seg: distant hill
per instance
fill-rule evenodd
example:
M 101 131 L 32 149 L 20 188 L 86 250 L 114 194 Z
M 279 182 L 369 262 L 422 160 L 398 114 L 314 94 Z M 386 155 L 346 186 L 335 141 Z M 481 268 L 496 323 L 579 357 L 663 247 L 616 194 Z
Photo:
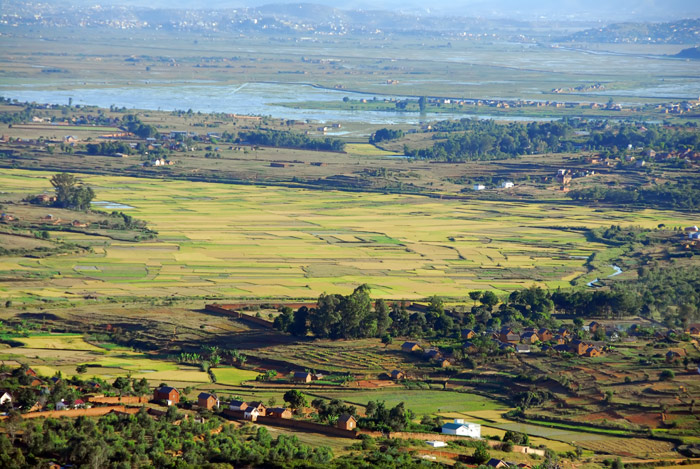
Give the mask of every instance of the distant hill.
M 686 19 L 672 22 L 660 23 L 615 23 L 602 28 L 589 29 L 575 33 L 561 39 L 564 42 L 580 42 L 662 44 L 694 44 L 700 42 L 700 19 Z
M 700 47 L 691 47 L 693 48 L 689 48 L 681 50 L 682 51 L 677 54 L 673 57 L 684 58 L 689 59 L 700 60 Z

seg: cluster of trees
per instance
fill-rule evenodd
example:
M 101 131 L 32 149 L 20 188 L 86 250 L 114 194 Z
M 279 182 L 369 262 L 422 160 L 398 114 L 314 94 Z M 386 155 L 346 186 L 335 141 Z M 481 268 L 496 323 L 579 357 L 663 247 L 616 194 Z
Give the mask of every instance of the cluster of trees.
M 384 335 L 391 324 L 388 308 L 385 302 L 380 300 L 373 306 L 369 293 L 369 286 L 365 284 L 356 288 L 352 294 L 346 296 L 339 294 L 321 295 L 318 300 L 317 307 L 312 309 L 303 307 L 294 313 L 288 308 L 283 310 L 281 315 L 276 318 L 274 324 L 276 329 L 287 332 L 297 336 L 306 336 L 309 331 L 319 338 L 330 338 L 334 339 L 372 337 Z
M 570 191 L 567 195 L 574 200 L 586 202 L 602 202 L 618 204 L 631 204 L 659 208 L 697 211 L 700 207 L 700 183 L 695 182 L 673 184 L 669 183 L 658 186 L 635 188 L 610 188 L 598 185 Z
M 404 132 L 399 129 L 393 129 L 383 128 L 378 130 L 371 135 L 369 139 L 369 143 L 374 144 L 382 142 L 382 141 L 398 139 L 404 137 Z
M 630 145 L 636 148 L 641 147 L 670 151 L 687 149 L 700 150 L 700 136 L 693 125 L 677 127 L 667 127 L 655 124 L 640 125 L 627 123 L 611 124 L 606 121 L 591 121 L 579 119 L 565 119 L 554 122 L 513 123 L 499 124 L 492 120 L 482 120 L 465 118 L 457 121 L 442 121 L 433 125 L 433 131 L 438 133 L 434 137 L 437 141 L 431 148 L 421 149 L 406 149 L 406 154 L 419 159 L 433 159 L 443 161 L 489 160 L 511 158 L 519 155 L 552 152 L 569 152 L 585 148 L 590 150 L 607 151 L 618 154 Z
M 636 315 L 659 316 L 671 327 L 682 326 L 700 318 L 700 267 L 685 266 L 680 267 L 642 267 L 635 282 L 621 280 L 608 289 L 581 289 L 548 291 L 536 286 L 514 291 L 506 298 L 500 298 L 491 291 L 471 291 L 468 297 L 474 302 L 470 309 L 465 305 L 446 312 L 440 297 L 433 296 L 424 310 L 409 312 L 404 303 L 396 302 L 389 307 L 383 300 L 371 301 L 367 284 L 360 286 L 350 296 L 321 294 L 316 308 L 301 307 L 296 313 L 287 307 L 275 320 L 274 327 L 302 338 L 312 333 L 315 337 L 337 339 L 347 338 L 380 337 L 387 344 L 394 337 L 426 337 L 447 336 L 458 337 L 463 328 L 472 328 L 478 330 L 485 328 L 498 329 L 506 325 L 517 328 L 526 326 L 556 328 L 558 324 L 551 314 L 557 311 L 578 317 L 597 317 L 610 318 Z M 475 338 L 475 345 L 489 352 L 492 347 L 492 340 L 481 343 Z M 617 228 L 608 229 L 617 232 Z
M 148 124 L 144 124 L 136 115 L 128 114 L 123 117 L 122 122 L 123 127 L 127 130 L 142 138 L 156 138 L 159 134 L 157 130 L 154 126 Z
M 320 421 L 331 424 L 334 424 L 342 414 L 356 415 L 356 409 L 353 405 L 348 405 L 337 399 L 328 400 L 320 398 L 317 398 L 311 401 L 311 406 L 316 409 L 317 414 Z
M 366 407 L 366 417 L 358 419 L 358 426 L 372 430 L 381 431 L 403 431 L 411 428 L 415 415 L 411 410 L 405 408 L 404 403 L 401 402 L 392 408 L 387 408 L 384 401 L 369 401 Z
M 179 468 L 212 467 L 228 468 L 237 467 L 298 467 L 298 463 L 303 461 L 305 467 L 316 468 L 327 467 L 333 463 L 333 452 L 327 447 L 312 448 L 299 442 L 296 437 L 281 435 L 274 439 L 264 427 L 239 430 L 214 417 L 201 424 L 192 419 L 182 419 L 175 407 L 170 407 L 163 418 L 154 421 L 143 408 L 137 415 L 108 415 L 96 420 L 83 417 L 75 419 L 38 419 L 27 422 L 11 417 L 5 425 L 8 432 L 0 436 L 0 466 L 8 469 L 45 466 L 50 461 L 77 467 L 110 467 L 119 468 L 142 467 Z M 180 425 L 172 425 L 175 420 L 181 420 Z
M 314 139 L 303 134 L 287 131 L 270 131 L 255 131 L 239 132 L 237 137 L 234 143 L 244 143 L 274 147 L 302 149 L 316 151 L 332 151 L 339 152 L 343 151 L 345 147 L 345 143 L 338 139 L 327 138 L 321 139 Z M 225 141 L 230 141 L 231 135 L 226 133 L 221 137 Z
M 457 121 L 447 121 L 439 122 L 433 126 L 433 130 L 440 133 L 433 138 L 439 139 L 431 148 L 413 150 L 406 148 L 406 154 L 415 158 L 445 161 L 489 160 L 510 158 L 526 154 L 573 150 L 573 143 L 564 141 L 570 136 L 574 129 L 572 124 L 565 120 L 547 123 L 530 123 L 526 125 L 518 123 L 497 124 L 494 120 L 464 119 Z M 447 137 L 441 132 L 448 132 Z
M 89 155 L 115 155 L 119 153 L 128 155 L 133 153 L 131 146 L 127 143 L 114 141 L 105 141 L 107 142 L 93 143 L 86 144 L 86 150 Z
M 50 181 L 55 189 L 56 197 L 55 206 L 65 208 L 76 210 L 88 210 L 90 207 L 90 202 L 95 198 L 95 193 L 91 187 L 83 185 L 81 181 L 72 174 L 68 173 L 60 173 L 52 176 Z

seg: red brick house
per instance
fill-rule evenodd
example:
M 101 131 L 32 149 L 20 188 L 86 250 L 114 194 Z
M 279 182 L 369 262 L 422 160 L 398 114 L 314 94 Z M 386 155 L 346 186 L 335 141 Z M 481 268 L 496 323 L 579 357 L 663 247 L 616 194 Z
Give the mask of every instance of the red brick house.
M 342 414 L 339 418 L 336 424 L 336 427 L 342 429 L 347 430 L 351 430 L 355 429 L 356 425 L 356 420 L 352 415 L 348 414 Z
M 179 403 L 180 399 L 180 393 L 176 388 L 168 386 L 164 386 L 154 390 L 154 401 L 161 401 L 165 403 L 169 406 Z
M 311 373 L 298 371 L 299 372 L 294 372 L 293 377 L 292 379 L 294 383 L 308 383 L 312 381 L 313 377 Z
M 285 419 L 292 419 L 292 413 L 289 409 L 281 407 L 276 407 L 267 409 L 267 416 Z
M 537 333 L 541 341 L 546 342 L 550 341 L 553 339 L 553 335 L 551 331 L 550 330 L 545 328 L 542 328 L 537 331 Z
M 218 398 L 215 395 L 208 393 L 203 392 L 198 395 L 198 399 L 197 403 L 200 408 L 205 408 L 211 410 L 219 407 L 220 403 Z

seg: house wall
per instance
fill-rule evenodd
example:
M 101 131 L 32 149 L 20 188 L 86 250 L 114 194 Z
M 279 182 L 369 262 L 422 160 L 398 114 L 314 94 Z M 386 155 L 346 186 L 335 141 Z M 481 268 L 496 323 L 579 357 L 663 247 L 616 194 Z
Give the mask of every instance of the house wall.
M 107 406 L 103 407 L 95 407 L 88 409 L 72 409 L 61 411 L 32 412 L 20 415 L 25 419 L 40 418 L 80 417 L 78 416 L 100 416 L 108 414 L 113 411 L 124 413 L 134 414 L 139 412 L 140 408 L 128 408 L 124 406 Z M 0 420 L 7 418 L 5 415 Z
M 103 396 L 99 397 L 89 397 L 88 402 L 99 404 L 123 404 L 127 405 L 142 404 L 148 403 L 150 400 L 150 396 L 128 396 L 106 397 Z

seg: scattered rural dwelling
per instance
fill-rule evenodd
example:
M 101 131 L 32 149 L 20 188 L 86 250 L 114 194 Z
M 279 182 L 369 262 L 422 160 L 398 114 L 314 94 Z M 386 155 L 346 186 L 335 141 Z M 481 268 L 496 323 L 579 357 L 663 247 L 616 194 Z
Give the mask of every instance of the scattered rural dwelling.
M 294 383 L 307 383 L 311 382 L 313 378 L 311 373 L 298 371 L 299 372 L 294 372 L 293 377 L 293 379 L 292 379 Z
M 325 376 L 321 373 L 316 373 L 312 374 L 312 381 L 318 381 L 323 379 L 324 377 Z
M 550 330 L 545 328 L 542 328 L 537 331 L 537 334 L 541 341 L 546 342 L 550 341 L 553 339 L 553 335 L 551 331 Z
M 565 338 L 571 335 L 571 332 L 566 327 L 562 326 L 558 331 L 558 334 L 563 337 Z
M 425 351 L 424 355 L 429 359 L 437 359 L 441 357 L 441 353 L 439 350 L 435 349 L 429 349 Z
M 476 346 L 471 342 L 468 341 L 463 344 L 463 351 L 467 353 L 473 353 L 477 351 L 478 350 Z
M 86 407 L 86 404 L 84 400 L 82 399 L 77 399 L 73 402 L 73 406 L 75 409 L 82 408 Z
M 476 191 L 485 190 L 485 185 L 481 184 L 474 184 L 473 189 Z
M 475 331 L 471 329 L 466 329 L 462 331 L 462 338 L 468 340 L 473 338 L 477 335 Z
M 440 360 L 437 362 L 442 368 L 446 368 L 451 366 L 451 362 L 447 359 L 442 359 L 444 360 Z
M 599 328 L 605 329 L 605 326 L 600 323 L 596 322 L 597 321 L 592 321 L 589 325 L 589 330 L 591 333 L 595 333 Z
M 583 355 L 590 347 L 590 345 L 580 340 L 574 340 L 569 344 L 569 348 L 571 352 L 576 354 L 579 355 Z
M 3 394 L 0 394 L 0 405 L 2 405 L 6 403 L 7 402 L 12 403 L 12 397 L 9 392 L 4 391 L 0 391 Z
M 681 348 L 673 348 L 669 349 L 665 356 L 666 362 L 671 363 L 681 359 L 687 356 L 685 349 Z
M 427 442 L 425 443 L 434 448 L 439 448 L 446 447 L 447 445 L 447 443 L 443 441 L 433 440 L 431 441 L 425 441 Z
M 506 343 L 516 343 L 520 341 L 520 335 L 509 328 L 504 328 L 500 331 L 499 338 L 500 341 Z
M 691 226 L 684 228 L 684 231 L 689 232 L 696 232 L 700 231 L 699 227 L 694 225 L 695 226 Z
M 600 356 L 601 352 L 597 347 L 593 346 L 592 346 L 587 348 L 585 352 L 584 351 L 583 356 L 588 357 L 593 357 Z
M 516 353 L 530 353 L 531 351 L 530 345 L 528 344 L 517 344 L 516 343 L 515 348 Z
M 510 188 L 514 187 L 514 183 L 511 181 L 503 181 L 501 184 L 501 188 Z
M 231 410 L 240 411 L 244 411 L 249 406 L 247 402 L 243 401 L 236 400 L 232 400 L 229 404 L 229 409 Z
M 540 341 L 540 339 L 537 333 L 535 332 L 525 332 L 520 336 L 522 344 L 534 344 Z
M 180 399 L 180 393 L 176 388 L 168 386 L 164 386 L 154 390 L 154 400 L 163 402 L 169 406 L 179 403 Z
M 414 342 L 404 342 L 401 347 L 402 351 L 407 353 L 414 352 L 422 350 L 421 346 L 418 343 Z
M 59 411 L 67 410 L 69 407 L 69 405 L 65 403 L 63 399 L 55 404 L 55 409 Z
M 267 416 L 285 419 L 292 419 L 292 413 L 289 409 L 281 407 L 275 407 L 267 409 Z
M 26 376 L 38 377 L 38 374 L 33 369 L 29 368 L 28 368 L 25 373 Z
M 442 433 L 446 434 L 471 437 L 472 438 L 481 438 L 480 433 L 480 425 L 474 423 L 466 422 L 462 419 L 454 419 L 454 423 L 447 423 L 442 426 Z
M 270 167 L 276 167 L 281 168 L 292 167 L 293 165 L 294 164 L 283 162 L 271 162 L 270 165 Z
M 14 221 L 15 219 L 16 218 L 12 215 L 7 213 L 3 213 L 1 214 L 0 215 L 0 220 L 5 221 Z
M 244 410 L 244 418 L 245 420 L 256 421 L 260 414 L 257 408 L 252 406 L 250 406 Z
M 208 393 L 203 392 L 198 395 L 198 406 L 201 408 L 205 408 L 211 411 L 214 407 L 218 408 L 220 404 L 219 399 L 215 395 Z
M 495 469 L 508 468 L 509 466 L 505 461 L 495 458 L 491 458 L 486 464 L 487 466 L 495 468 Z
M 390 374 L 392 380 L 398 380 L 405 379 L 406 376 L 405 373 L 399 370 L 393 369 Z
M 89 225 L 89 223 L 82 222 L 78 220 L 73 220 L 71 224 L 74 227 L 88 227 Z
M 696 324 L 691 324 L 685 329 L 685 333 L 689 334 L 690 335 L 700 335 L 700 323 L 694 323 Z
M 346 413 L 340 416 L 336 424 L 336 427 L 342 429 L 347 430 L 351 430 L 355 429 L 357 423 L 355 418 L 351 415 Z
M 267 414 L 267 409 L 265 405 L 262 402 L 258 401 L 253 401 L 249 403 L 249 407 L 255 407 L 257 410 L 259 415 L 262 416 L 266 416 Z

